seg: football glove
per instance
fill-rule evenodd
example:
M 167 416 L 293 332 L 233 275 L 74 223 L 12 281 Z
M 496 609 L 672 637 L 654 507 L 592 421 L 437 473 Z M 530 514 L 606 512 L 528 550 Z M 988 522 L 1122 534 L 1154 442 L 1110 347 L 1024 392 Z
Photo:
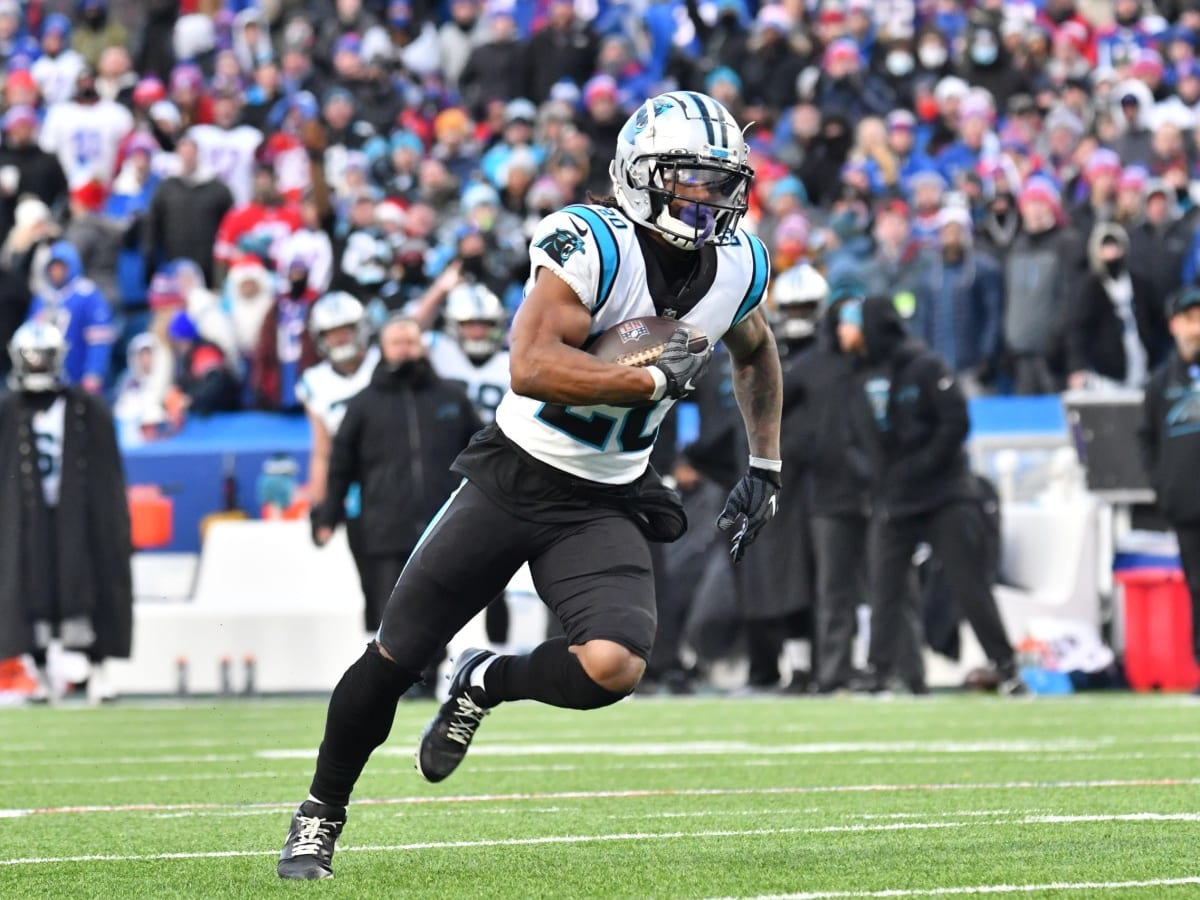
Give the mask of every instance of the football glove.
M 739 563 L 747 547 L 754 542 L 761 530 L 776 513 L 778 506 L 778 496 L 781 489 L 780 473 L 752 466 L 735 485 L 717 522 L 718 529 L 722 531 L 732 531 L 730 553 L 733 563 Z
M 661 354 L 653 365 L 663 372 L 666 378 L 665 396 L 676 400 L 686 397 L 696 389 L 696 383 L 711 359 L 713 349 L 710 342 L 702 352 L 694 353 L 688 349 L 689 333 L 685 328 L 679 328 L 665 344 Z

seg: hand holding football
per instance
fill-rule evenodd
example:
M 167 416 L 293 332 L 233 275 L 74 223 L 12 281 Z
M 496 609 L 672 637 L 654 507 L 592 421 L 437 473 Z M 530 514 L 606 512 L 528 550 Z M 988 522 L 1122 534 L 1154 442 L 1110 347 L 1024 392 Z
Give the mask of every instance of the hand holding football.
M 638 367 L 649 366 L 658 360 L 665 346 L 677 329 L 684 328 L 689 334 L 688 350 L 693 353 L 701 353 L 710 345 L 707 336 L 699 329 L 689 323 L 666 317 L 651 316 L 635 318 L 619 323 L 596 336 L 594 340 L 585 347 L 588 353 L 606 362 Z

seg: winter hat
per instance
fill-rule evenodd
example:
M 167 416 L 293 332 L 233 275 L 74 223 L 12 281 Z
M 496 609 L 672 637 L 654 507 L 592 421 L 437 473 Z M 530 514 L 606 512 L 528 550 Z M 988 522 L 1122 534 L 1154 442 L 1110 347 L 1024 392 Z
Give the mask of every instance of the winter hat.
M 808 242 L 810 231 L 809 221 L 802 213 L 792 213 L 783 217 L 776 228 L 774 237 L 777 244 L 787 241 L 791 241 L 806 246 Z
M 764 6 L 759 10 L 754 23 L 754 31 L 761 32 L 772 30 L 784 36 L 788 35 L 792 29 L 793 23 L 791 15 L 780 5 L 772 3 Z
M 852 38 L 840 38 L 831 42 L 826 50 L 822 59 L 822 68 L 828 68 L 834 61 L 849 61 L 861 63 L 861 54 L 858 46 Z
M 1094 150 L 1088 158 L 1084 167 L 1083 174 L 1089 183 L 1097 177 L 1106 174 L 1118 177 L 1122 169 L 1121 160 L 1117 153 L 1106 148 L 1101 147 Z
M 1119 178 L 1117 186 L 1117 190 L 1135 190 L 1141 192 L 1146 190 L 1149 177 L 1149 172 L 1141 165 L 1132 165 L 1124 168 Z
M 147 293 L 147 302 L 152 310 L 167 308 L 181 305 L 186 301 L 179 289 L 178 283 L 173 275 L 165 269 L 156 273 L 151 279 Z
M 1061 220 L 1063 216 L 1061 191 L 1052 179 L 1043 175 L 1033 175 L 1027 181 L 1018 195 L 1018 205 L 1022 206 L 1031 201 L 1040 201 L 1049 205 L 1054 212 L 1055 218 Z
M 98 212 L 104 204 L 106 192 L 104 186 L 98 180 L 92 179 L 75 186 L 70 192 L 70 197 L 72 201 L 80 205 L 90 212 Z
M 20 105 L 12 107 L 4 116 L 2 123 L 3 129 L 6 133 L 16 126 L 23 124 L 36 126 L 38 121 L 37 115 L 33 107 L 25 105 Z
M 179 341 L 196 341 L 199 337 L 199 333 L 194 323 L 185 311 L 181 310 L 171 319 L 167 331 L 169 339 Z
M 969 244 L 972 240 L 973 226 L 970 212 L 966 207 L 956 204 L 944 206 L 939 212 L 936 221 L 937 229 L 940 231 L 947 226 L 952 224 L 957 225 L 961 228 L 965 242 Z

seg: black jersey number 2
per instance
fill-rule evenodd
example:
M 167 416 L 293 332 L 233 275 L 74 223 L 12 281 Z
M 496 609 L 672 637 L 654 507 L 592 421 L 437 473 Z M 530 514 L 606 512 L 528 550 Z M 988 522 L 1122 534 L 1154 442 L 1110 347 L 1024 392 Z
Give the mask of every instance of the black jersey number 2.
M 617 416 L 600 413 L 592 409 L 571 407 L 547 403 L 538 410 L 536 415 L 540 420 L 580 442 L 600 450 L 605 450 L 614 431 L 618 431 L 618 446 L 621 452 L 633 452 L 645 450 L 653 444 L 658 432 L 657 426 L 647 431 L 648 422 L 652 413 L 658 408 L 657 404 L 627 409 Z

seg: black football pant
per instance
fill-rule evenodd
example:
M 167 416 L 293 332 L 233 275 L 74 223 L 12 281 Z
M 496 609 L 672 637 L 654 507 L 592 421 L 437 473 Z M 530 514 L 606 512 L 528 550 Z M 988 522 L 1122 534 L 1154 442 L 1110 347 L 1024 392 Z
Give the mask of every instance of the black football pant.
M 819 690 L 827 691 L 846 686 L 853 675 L 852 652 L 857 626 L 857 606 L 870 602 L 868 569 L 862 557 L 868 545 L 869 521 L 865 516 L 844 516 L 814 516 L 811 521 L 814 561 L 816 569 L 814 673 Z
M 923 634 L 919 592 L 911 588 L 912 558 L 918 544 L 929 543 L 934 557 L 942 564 L 948 590 L 958 603 L 988 658 L 1001 670 L 1013 666 L 1014 655 L 991 590 L 988 565 L 985 513 L 977 503 L 961 500 L 922 514 L 879 521 L 877 528 L 873 587 L 870 661 L 874 669 L 911 682 L 924 680 L 922 656 Z
M 1180 549 L 1181 563 L 1191 599 L 1192 619 L 1192 633 L 1194 652 L 1197 661 L 1200 661 L 1200 526 L 1176 526 L 1175 529 Z

